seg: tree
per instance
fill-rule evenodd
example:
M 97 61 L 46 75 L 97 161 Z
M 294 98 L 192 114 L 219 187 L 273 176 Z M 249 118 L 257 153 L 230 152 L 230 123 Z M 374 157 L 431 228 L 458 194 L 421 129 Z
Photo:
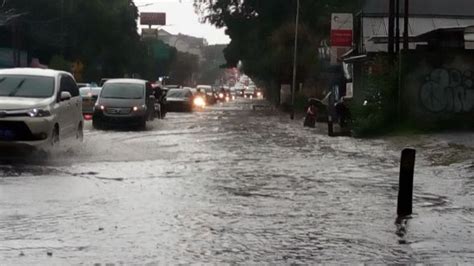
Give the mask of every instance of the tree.
M 169 76 L 172 81 L 178 84 L 186 86 L 194 86 L 196 75 L 198 71 L 199 65 L 199 57 L 193 54 L 180 52 L 178 51 L 175 58 L 171 64 L 170 69 Z
M 225 66 L 226 62 L 223 51 L 227 45 L 211 45 L 203 48 L 203 60 L 200 64 L 198 77 L 199 83 L 204 84 L 213 84 L 223 76 L 225 72 L 223 68 Z
M 49 63 L 54 56 L 60 56 L 66 60 L 72 62 L 80 61 L 85 67 L 84 77 L 88 80 L 97 80 L 103 77 L 121 77 L 126 74 L 137 73 L 143 76 L 158 78 L 159 73 L 151 73 L 155 71 L 160 72 L 158 64 L 164 62 L 169 65 L 172 59 L 157 59 L 149 56 L 146 47 L 137 32 L 138 9 L 132 0 L 89 0 L 85 1 L 71 0 L 16 0 L 14 1 L 6 1 L 4 8 L 26 14 L 21 20 L 25 48 L 31 56 L 38 57 L 44 62 Z

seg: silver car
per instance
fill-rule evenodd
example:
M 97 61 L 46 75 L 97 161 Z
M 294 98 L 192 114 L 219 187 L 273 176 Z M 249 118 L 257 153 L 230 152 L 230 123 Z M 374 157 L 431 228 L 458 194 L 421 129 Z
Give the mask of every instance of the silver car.
M 83 139 L 83 123 L 81 98 L 75 81 L 72 75 L 66 72 L 40 69 L 17 68 L 0 70 L 0 146 L 13 146 L 17 145 L 36 146 L 55 146 L 61 141 L 68 139 Z

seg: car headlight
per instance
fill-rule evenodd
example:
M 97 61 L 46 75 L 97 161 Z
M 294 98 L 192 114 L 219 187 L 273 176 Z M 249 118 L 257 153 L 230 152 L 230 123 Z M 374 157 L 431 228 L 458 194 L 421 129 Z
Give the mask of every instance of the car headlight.
M 30 117 L 47 117 L 51 116 L 51 115 L 50 111 L 44 109 L 36 108 L 27 112 Z
M 194 105 L 198 107 L 205 107 L 206 104 L 204 99 L 201 97 L 196 97 L 193 101 Z

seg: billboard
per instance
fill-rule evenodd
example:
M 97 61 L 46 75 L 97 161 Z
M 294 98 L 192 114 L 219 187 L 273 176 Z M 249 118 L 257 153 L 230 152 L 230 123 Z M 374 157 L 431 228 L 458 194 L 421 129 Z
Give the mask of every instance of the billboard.
M 141 13 L 140 14 L 140 24 L 143 25 L 159 25 L 163 26 L 166 25 L 166 13 L 154 12 L 143 12 Z
M 346 47 L 351 47 L 353 39 L 353 15 L 349 13 L 333 13 L 331 17 L 331 46 Z

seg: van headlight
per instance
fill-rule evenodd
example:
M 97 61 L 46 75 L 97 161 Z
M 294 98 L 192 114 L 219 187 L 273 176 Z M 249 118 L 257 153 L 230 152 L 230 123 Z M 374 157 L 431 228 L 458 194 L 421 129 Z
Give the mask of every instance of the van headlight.
M 135 106 L 131 109 L 135 112 L 142 111 L 146 111 L 147 109 L 146 105 L 143 105 L 139 106 Z
M 47 117 L 51 116 L 51 115 L 50 111 L 43 109 L 39 108 L 35 108 L 27 112 L 30 117 Z

